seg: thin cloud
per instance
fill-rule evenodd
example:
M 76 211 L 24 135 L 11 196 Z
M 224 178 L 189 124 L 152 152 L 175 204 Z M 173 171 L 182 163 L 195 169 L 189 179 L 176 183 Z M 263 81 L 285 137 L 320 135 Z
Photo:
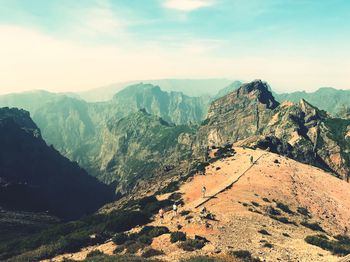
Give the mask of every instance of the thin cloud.
M 179 11 L 188 12 L 198 9 L 211 6 L 214 4 L 214 1 L 210 0 L 166 0 L 163 5 L 165 8 L 179 10 Z

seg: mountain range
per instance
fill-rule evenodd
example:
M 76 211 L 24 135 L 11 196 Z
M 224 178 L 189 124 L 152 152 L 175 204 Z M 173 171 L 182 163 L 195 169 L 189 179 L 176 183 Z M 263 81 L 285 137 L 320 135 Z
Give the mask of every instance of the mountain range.
M 346 97 L 347 91 L 327 89 L 328 102 L 340 110 L 329 111 L 291 93 L 287 101 L 274 93 L 266 82 L 256 80 L 249 83 L 234 82 L 213 95 L 189 96 L 177 91 L 168 92 L 153 84 L 133 84 L 116 93 L 110 100 L 101 102 L 88 102 L 73 94 L 55 94 L 43 91 L 0 96 L 0 207 L 9 212 L 29 212 L 47 221 L 43 213 L 64 220 L 80 219 L 74 222 L 64 223 L 37 233 L 29 233 L 13 242 L 0 239 L 0 259 L 13 257 L 13 261 L 33 261 L 52 258 L 65 252 L 80 252 L 80 248 L 96 246 L 104 250 L 104 245 L 129 251 L 130 247 L 115 239 L 121 231 L 133 230 L 122 234 L 132 245 L 139 245 L 136 251 L 147 252 L 142 243 L 152 244 L 152 249 L 159 249 L 156 240 L 149 239 L 147 228 L 167 226 L 173 233 L 179 231 L 195 237 L 187 241 L 183 252 L 165 245 L 159 258 L 180 260 L 181 256 L 187 257 L 194 241 L 204 255 L 220 254 L 232 240 L 241 248 L 258 249 L 259 243 L 242 244 L 231 237 L 219 237 L 225 234 L 235 235 L 234 231 L 224 228 L 233 223 L 238 227 L 247 227 L 253 212 L 257 221 L 252 228 L 265 227 L 264 235 L 269 236 L 278 251 L 257 253 L 253 250 L 253 255 L 269 260 L 280 258 L 279 252 L 287 252 L 282 259 L 295 256 L 297 260 L 306 259 L 305 253 L 309 246 L 304 242 L 312 227 L 328 236 L 324 249 L 331 250 L 330 245 L 342 245 L 341 255 L 350 253 L 346 238 L 336 238 L 337 233 L 346 231 L 348 214 L 343 207 L 349 204 L 339 196 L 346 196 L 350 171 L 350 122 L 346 100 L 340 100 L 337 92 L 342 92 L 341 98 Z M 181 219 L 160 221 L 153 216 L 161 207 L 168 211 L 174 203 L 183 206 Z M 206 222 L 209 228 L 202 229 L 199 207 L 211 208 L 219 220 L 212 216 Z M 299 243 L 300 250 L 294 251 L 283 243 L 286 239 L 275 236 L 286 231 Z M 319 99 L 319 90 L 313 98 L 316 103 L 325 103 L 326 99 Z M 209 197 L 201 197 L 201 189 L 206 184 Z M 322 253 L 325 259 L 333 259 L 334 254 Z M 233 210 L 237 210 L 243 214 L 241 221 Z M 225 216 L 221 200 L 229 210 Z M 145 232 L 133 226 L 146 226 Z M 317 257 L 317 249 L 312 251 L 313 259 Z M 236 186 L 243 195 L 235 195 Z M 308 229 L 299 231 L 298 224 Z M 168 243 L 170 239 L 159 239 L 163 243 Z M 327 191 L 328 197 L 318 197 Z M 256 240 L 258 235 L 248 230 Z M 13 246 L 21 246 L 20 250 L 13 250 Z M 333 185 L 333 189 L 326 189 L 327 184 Z M 199 224 L 195 225 L 196 217 L 200 218 Z M 240 238 L 246 237 L 239 230 Z M 280 186 L 280 192 L 272 189 Z

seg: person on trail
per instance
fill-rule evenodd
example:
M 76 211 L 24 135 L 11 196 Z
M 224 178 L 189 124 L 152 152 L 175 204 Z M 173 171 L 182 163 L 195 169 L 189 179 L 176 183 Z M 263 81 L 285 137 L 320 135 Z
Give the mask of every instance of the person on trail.
M 164 209 L 161 208 L 158 213 L 162 224 L 163 224 L 164 218 L 164 213 L 165 213 Z
M 173 205 L 174 216 L 177 216 L 178 212 L 178 208 L 175 202 Z
M 254 161 L 252 160 L 254 160 L 253 156 L 250 156 L 250 161 L 252 165 Z
M 201 193 L 202 191 L 202 197 L 205 198 L 206 190 L 206 188 L 203 184 L 202 188 Z

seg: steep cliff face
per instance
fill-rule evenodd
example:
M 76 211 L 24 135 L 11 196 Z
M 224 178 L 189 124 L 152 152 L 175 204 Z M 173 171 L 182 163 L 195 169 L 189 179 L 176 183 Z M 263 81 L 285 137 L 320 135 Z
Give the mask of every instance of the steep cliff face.
M 113 193 L 107 186 L 100 183 L 95 178 L 91 177 L 75 163 L 70 162 L 51 147 L 48 147 L 45 142 L 41 137 L 40 131 L 30 118 L 28 112 L 22 110 L 5 108 L 0 108 L 0 206 L 7 209 L 14 210 L 39 211 L 48 211 L 52 214 L 64 219 L 72 219 L 94 211 L 105 203 L 113 199 Z
M 171 169 L 181 161 L 189 159 L 191 155 L 191 138 L 188 137 L 194 134 L 193 128 L 186 126 L 179 126 L 171 125 L 161 118 L 148 114 L 146 111 L 142 110 L 121 119 L 112 119 L 108 121 L 107 127 L 104 131 L 101 152 L 99 156 L 99 167 L 101 175 L 100 179 L 108 183 L 114 182 L 118 185 L 117 189 L 123 192 L 130 190 L 137 183 L 144 179 L 147 179 L 155 175 L 157 169 Z
M 329 169 L 346 179 L 349 172 L 349 142 L 348 129 L 350 124 L 349 120 L 330 117 L 326 112 L 320 110 L 303 100 L 298 103 L 285 102 L 280 104 L 274 99 L 266 84 L 260 81 L 255 81 L 248 84 L 243 85 L 237 90 L 213 102 L 209 110 L 208 116 L 199 129 L 198 142 L 206 146 L 219 146 L 228 143 L 237 143 L 241 145 L 256 146 L 287 155 L 302 162 L 316 165 L 325 169 Z
M 207 119 L 203 123 L 199 131 L 199 137 L 205 137 L 207 141 L 203 141 L 210 146 L 234 142 L 253 135 L 257 135 L 261 133 L 265 123 L 271 118 L 274 109 L 278 106 L 278 102 L 273 97 L 267 88 L 267 84 L 259 80 L 246 84 L 245 84 L 235 91 L 213 102 L 209 108 Z

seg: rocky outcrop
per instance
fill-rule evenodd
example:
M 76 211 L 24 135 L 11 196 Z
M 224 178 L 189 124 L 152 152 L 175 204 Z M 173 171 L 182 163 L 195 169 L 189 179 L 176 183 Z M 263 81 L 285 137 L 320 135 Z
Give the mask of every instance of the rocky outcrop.
M 287 155 L 302 162 L 318 166 L 327 169 L 344 178 L 349 174 L 349 144 L 350 140 L 347 134 L 350 120 L 332 118 L 327 113 L 316 108 L 303 99 L 297 103 L 286 102 L 279 104 L 273 97 L 266 84 L 259 80 L 243 85 L 235 91 L 213 102 L 209 109 L 208 117 L 203 123 L 199 130 L 197 147 L 216 146 L 221 146 L 228 143 L 238 143 L 242 145 L 255 146 L 271 150 L 281 154 Z
M 239 89 L 213 102 L 209 108 L 207 118 L 203 123 L 199 130 L 199 137 L 205 138 L 204 144 L 209 146 L 214 145 L 222 145 L 228 143 L 232 143 L 250 136 L 261 134 L 263 125 L 272 117 L 273 109 L 278 106 L 278 102 L 276 101 L 268 90 L 267 84 L 259 80 L 251 83 L 242 85 Z

